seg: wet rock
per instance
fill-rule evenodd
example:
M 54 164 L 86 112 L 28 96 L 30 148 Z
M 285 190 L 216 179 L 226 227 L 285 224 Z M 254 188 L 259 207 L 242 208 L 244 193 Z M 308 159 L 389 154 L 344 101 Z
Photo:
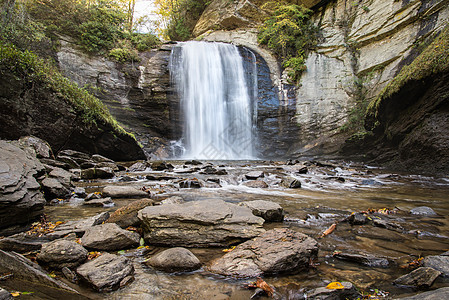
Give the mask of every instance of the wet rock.
M 41 214 L 43 207 L 46 202 L 40 190 L 40 186 L 35 178 L 44 173 L 44 167 L 36 157 L 34 151 L 30 148 L 20 149 L 16 142 L 8 142 L 0 139 L 0 228 L 18 224 L 30 222 Z
M 306 166 L 302 166 L 298 168 L 295 171 L 295 173 L 300 174 L 307 174 L 308 172 L 308 167 Z
M 113 162 L 100 162 L 96 164 L 96 167 L 99 168 L 109 168 L 113 170 L 114 171 L 119 171 L 119 167 Z
M 76 160 L 76 159 L 85 160 L 90 160 L 90 155 L 86 153 L 78 151 L 67 149 L 68 150 L 63 150 L 58 153 L 58 158 L 62 156 L 65 156 L 70 157 Z
M 90 249 L 99 250 L 104 250 L 108 251 L 125 249 L 138 246 L 139 245 L 140 237 L 137 233 L 125 230 L 121 228 L 115 223 L 104 223 L 106 224 L 97 225 L 87 229 L 85 233 L 81 239 L 81 244 L 85 247 Z
M 138 218 L 142 221 L 145 232 L 145 239 L 153 244 L 190 247 L 217 246 L 227 246 L 237 242 L 255 237 L 265 231 L 262 227 L 264 219 L 254 216 L 249 208 L 239 206 L 219 200 L 203 200 L 201 201 L 195 201 L 178 204 L 168 204 L 143 208 L 138 214 Z
M 183 198 L 179 196 L 173 196 L 166 199 L 162 200 L 160 204 L 162 205 L 167 204 L 180 204 L 185 202 Z
M 80 168 L 84 170 L 87 169 L 95 168 L 97 166 L 96 163 L 95 163 L 92 161 L 88 161 L 86 162 L 82 162 L 84 163 L 80 164 Z
M 74 168 L 75 169 L 80 168 L 80 166 L 73 158 L 66 156 L 62 156 L 58 155 L 56 159 L 61 162 L 70 166 L 70 168 Z
M 366 254 L 359 254 L 349 253 L 337 252 L 332 256 L 335 257 L 335 258 L 348 261 L 353 262 L 371 267 L 378 267 L 385 268 L 389 266 L 389 262 L 388 259 L 384 258 L 376 257 L 372 255 Z
M 64 162 L 52 159 L 47 159 L 41 158 L 40 161 L 44 164 L 53 167 L 58 167 L 63 169 L 68 170 L 72 168 L 70 165 Z
M 95 207 L 111 207 L 115 205 L 115 203 L 113 202 L 111 197 L 108 197 L 104 198 L 96 199 L 88 201 L 84 201 L 83 205 Z
M 83 235 L 87 229 L 93 226 L 101 224 L 106 221 L 109 217 L 109 212 L 104 212 L 88 218 L 76 221 L 69 221 L 56 227 L 53 232 L 46 234 L 46 238 L 47 237 L 51 239 L 55 239 L 60 238 L 71 233 L 75 233 L 79 238 Z
M 115 223 L 122 228 L 126 228 L 130 226 L 140 226 L 140 221 L 137 216 L 138 211 L 148 206 L 152 206 L 154 204 L 153 200 L 149 199 L 140 199 L 133 202 L 121 208 L 120 208 L 110 215 L 109 219 L 105 222 L 110 223 Z
M 218 183 L 211 181 L 203 181 L 201 182 L 203 187 L 208 188 L 221 188 L 222 186 Z
M 0 299 L 3 300 L 9 300 L 13 299 L 13 297 L 11 293 L 4 289 L 0 287 Z
M 62 184 L 59 180 L 55 178 L 47 177 L 41 183 L 46 199 L 49 200 L 56 198 L 65 198 L 70 194 L 69 189 Z
M 263 171 L 254 171 L 250 172 L 246 174 L 245 173 L 245 178 L 248 180 L 258 180 L 256 179 L 265 177 L 265 175 Z
M 34 136 L 26 136 L 19 139 L 19 143 L 28 146 L 30 146 L 35 150 L 37 159 L 38 158 L 45 158 L 49 159 L 54 158 L 51 147 L 50 146 L 47 142 L 41 139 Z
M 76 187 L 74 188 L 72 193 L 77 196 L 81 198 L 86 198 L 88 196 L 84 188 L 82 187 Z
M 88 251 L 82 246 L 75 242 L 62 239 L 60 240 L 56 240 L 42 245 L 42 248 L 40 252 L 37 256 L 38 261 L 47 265 L 50 267 L 60 269 L 66 267 L 70 268 L 78 266 L 87 260 L 88 255 Z
M 120 176 L 118 179 L 119 182 L 129 182 L 136 181 L 136 179 L 127 175 L 123 175 L 125 176 Z
M 217 171 L 218 170 L 211 166 L 206 166 L 201 173 L 202 174 L 207 174 L 211 175 L 216 174 Z
M 171 176 L 165 175 L 147 175 L 146 178 L 147 180 L 158 181 L 165 181 L 178 179 L 178 177 Z
M 345 178 L 338 176 L 328 176 L 330 177 L 326 177 L 323 179 L 327 180 L 343 183 L 346 181 Z
M 352 283 L 348 282 L 340 282 L 345 287 L 342 289 L 328 289 L 325 287 L 318 288 L 311 291 L 307 293 L 307 299 L 332 300 L 342 299 L 356 299 L 361 297 L 362 295 L 358 292 L 356 288 Z
M 441 272 L 429 267 L 421 267 L 413 271 L 396 279 L 393 283 L 397 285 L 409 287 L 415 287 L 421 289 L 426 289 L 431 286 L 438 276 L 442 274 Z
M 99 167 L 101 168 L 93 167 L 95 168 L 90 168 L 82 170 L 81 173 L 81 178 L 84 179 L 105 179 L 112 178 L 116 175 L 115 174 L 112 168 L 108 167 Z
M 201 188 L 203 185 L 201 181 L 197 179 L 187 179 L 180 182 L 179 183 L 179 187 L 182 188 Z
M 183 164 L 188 165 L 201 165 L 203 164 L 199 161 L 195 160 L 190 160 L 192 161 L 187 161 Z
M 286 188 L 301 188 L 301 183 L 298 179 L 291 177 L 284 177 L 282 180 L 280 185 Z
M 373 225 L 378 227 L 385 228 L 387 229 L 396 231 L 401 232 L 405 229 L 404 228 L 398 224 L 393 222 L 389 222 L 385 220 L 378 218 L 375 217 L 371 220 L 373 220 Z
M 0 249 L 0 273 L 13 273 L 15 279 L 23 280 L 29 282 L 50 287 L 68 291 L 78 294 L 76 291 L 69 287 L 65 284 L 47 275 L 48 273 L 37 264 L 33 262 L 21 255 L 14 252 L 6 252 Z
M 423 262 L 423 266 L 432 268 L 438 271 L 442 272 L 442 276 L 447 277 L 449 277 L 449 256 L 443 255 L 439 255 L 437 256 L 428 256 L 424 258 Z
M 122 281 L 123 280 L 134 273 L 134 268 L 129 260 L 122 256 L 118 256 L 106 253 L 99 257 L 78 267 L 76 271 L 79 276 L 90 284 L 95 290 L 103 292 L 112 291 L 118 289 Z
M 7 251 L 14 251 L 20 253 L 24 253 L 26 252 L 40 250 L 42 245 L 42 244 L 50 242 L 51 240 L 49 237 L 36 235 L 31 235 L 23 232 L 0 239 L 0 249 Z
M 363 225 L 367 223 L 368 221 L 368 219 L 366 215 L 362 213 L 354 213 L 348 217 L 348 222 L 352 225 Z
M 76 273 L 72 271 L 72 270 L 67 267 L 63 267 L 62 270 L 61 270 L 66 279 L 73 283 L 77 283 L 78 281 L 78 279 Z
M 69 188 L 73 187 L 72 180 L 73 180 L 77 177 L 74 174 L 61 168 L 59 168 L 55 167 L 48 175 L 53 178 L 56 178 L 64 187 Z
M 439 288 L 439 289 L 418 294 L 413 296 L 400 298 L 402 300 L 436 300 L 449 299 L 449 287 L 445 287 L 443 288 Z
M 420 206 L 422 207 L 417 207 L 410 210 L 410 212 L 412 215 L 427 216 L 435 216 L 437 215 L 433 209 L 429 207 L 425 206 Z
M 371 179 L 365 179 L 361 181 L 362 186 L 363 185 L 376 186 L 383 186 L 384 184 L 378 181 Z
M 102 192 L 103 196 L 114 198 L 145 198 L 149 196 L 149 194 L 148 193 L 137 188 L 132 186 L 105 186 Z
M 146 170 L 149 166 L 150 165 L 146 162 L 137 162 L 130 166 L 127 171 L 130 172 L 142 172 Z
M 168 272 L 180 272 L 185 271 L 185 272 L 197 270 L 201 267 L 201 263 L 197 257 L 189 250 L 185 248 L 180 247 L 176 247 L 164 251 L 150 258 L 151 259 L 146 263 L 159 270 L 162 270 Z
M 166 162 L 161 161 L 159 162 L 154 162 L 151 164 L 151 168 L 156 171 L 172 170 L 175 168 L 170 163 L 166 163 Z
M 92 193 L 88 194 L 85 198 L 85 201 L 90 201 L 95 199 L 99 199 L 103 197 L 98 193 Z
M 252 213 L 257 216 L 262 217 L 265 221 L 272 222 L 282 222 L 284 218 L 284 212 L 282 207 L 278 204 L 274 202 L 262 200 L 257 200 L 253 201 L 244 202 L 239 204 L 241 206 L 245 206 L 251 209 Z
M 296 273 L 308 269 L 310 259 L 316 258 L 318 251 L 318 245 L 317 241 L 301 233 L 285 228 L 280 228 L 268 231 L 253 239 L 245 242 L 239 245 L 233 250 L 222 257 L 213 261 L 208 268 L 211 272 L 226 276 L 249 277 L 254 277 L 264 275 L 282 273 Z
M 252 181 L 247 181 L 242 183 L 242 185 L 252 188 L 268 188 L 268 184 L 265 181 L 261 180 L 250 180 Z
M 94 162 L 99 163 L 105 162 L 110 163 L 114 163 L 115 165 L 115 162 L 113 160 L 98 154 L 95 154 L 91 156 L 91 158 Z

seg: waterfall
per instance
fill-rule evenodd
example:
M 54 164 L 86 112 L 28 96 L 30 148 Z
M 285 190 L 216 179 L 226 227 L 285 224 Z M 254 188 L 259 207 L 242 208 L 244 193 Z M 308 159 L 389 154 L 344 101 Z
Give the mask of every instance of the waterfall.
M 237 47 L 232 44 L 200 42 L 190 42 L 180 43 L 173 49 L 170 60 L 170 71 L 172 79 L 179 97 L 183 120 L 183 133 L 181 141 L 185 150 L 181 158 L 210 159 L 254 159 L 254 139 L 255 119 L 257 100 L 257 76 L 255 56 L 251 51 L 245 51 L 253 55 L 249 59 L 251 65 L 245 69 L 243 60 Z M 247 60 L 245 65 L 249 65 Z

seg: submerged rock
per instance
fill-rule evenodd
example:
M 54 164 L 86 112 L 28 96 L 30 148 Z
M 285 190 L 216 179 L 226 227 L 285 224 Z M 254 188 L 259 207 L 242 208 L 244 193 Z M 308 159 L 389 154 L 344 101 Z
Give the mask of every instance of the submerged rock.
M 265 181 L 261 180 L 252 180 L 244 182 L 243 181 L 242 185 L 252 188 L 268 188 L 268 184 Z
M 185 248 L 180 247 L 176 247 L 164 251 L 150 258 L 147 263 L 148 264 L 157 269 L 169 272 L 192 271 L 199 269 L 201 267 L 201 263 L 197 257 L 189 250 Z
M 398 278 L 393 282 L 394 284 L 408 287 L 412 286 L 421 289 L 429 288 L 431 286 L 438 276 L 442 274 L 441 272 L 429 267 L 421 267 L 409 273 Z
M 137 216 L 139 210 L 143 209 L 144 207 L 151 206 L 155 203 L 150 199 L 141 199 L 132 202 L 124 207 L 120 208 L 110 215 L 109 219 L 105 222 L 110 223 L 115 223 L 122 228 L 126 228 L 130 226 L 137 226 L 141 223 Z
M 129 260 L 123 256 L 119 256 L 107 253 L 105 253 L 99 257 L 78 267 L 76 271 L 79 276 L 93 286 L 94 289 L 98 291 L 105 292 L 115 290 L 119 288 L 128 276 L 132 276 L 134 272 L 134 268 Z
M 248 277 L 254 277 L 271 274 L 282 273 L 297 273 L 308 269 L 310 260 L 316 258 L 318 251 L 318 242 L 304 234 L 290 230 L 290 229 L 283 228 L 270 230 L 251 240 L 245 242 L 239 245 L 233 250 L 222 257 L 213 261 L 208 268 L 212 272 L 218 274 L 227 276 Z
M 183 198 L 179 196 L 173 196 L 168 198 L 167 198 L 161 201 L 160 205 L 169 204 L 180 204 L 185 202 Z
M 145 232 L 145 239 L 152 244 L 191 247 L 225 246 L 254 237 L 265 231 L 262 227 L 264 219 L 254 216 L 249 208 L 239 206 L 219 200 L 204 200 L 202 201 L 195 201 L 178 204 L 167 204 L 156 206 L 147 207 L 138 212 L 138 218 L 142 221 Z
M 359 254 L 349 253 L 337 252 L 332 256 L 338 259 L 349 261 L 357 263 L 371 267 L 378 267 L 385 268 L 389 266 L 389 262 L 388 259 L 384 258 L 376 257 L 372 255 L 366 254 Z
M 102 198 L 86 201 L 83 204 L 87 206 L 100 207 L 111 207 L 115 205 L 116 204 L 112 201 L 111 197 L 106 197 L 108 198 Z
M 367 223 L 368 221 L 368 219 L 366 215 L 362 213 L 354 213 L 348 217 L 348 220 L 351 225 L 363 225 Z
M 238 205 L 247 207 L 251 209 L 252 213 L 256 216 L 262 217 L 265 221 L 272 222 L 282 222 L 284 218 L 284 212 L 282 207 L 278 204 L 274 202 L 262 200 L 256 200 L 254 201 L 243 202 Z
M 301 188 L 301 183 L 298 179 L 288 176 L 290 177 L 287 177 L 283 178 L 280 185 L 286 188 Z
M 179 182 L 179 187 L 182 188 L 200 188 L 203 186 L 203 182 L 197 179 L 186 179 L 184 180 Z
M 307 299 L 327 300 L 348 299 L 356 299 L 362 296 L 361 295 L 353 284 L 349 282 L 341 282 L 344 288 L 342 289 L 328 289 L 325 287 L 321 287 L 313 290 L 307 293 Z
M 85 247 L 90 249 L 111 251 L 109 250 L 117 250 L 126 249 L 131 247 L 135 247 L 139 245 L 140 238 L 139 234 L 120 228 L 117 224 L 113 223 L 104 223 L 106 224 L 97 225 L 87 229 L 85 233 L 81 239 L 81 244 Z
M 254 171 L 250 172 L 246 174 L 245 175 L 246 179 L 249 180 L 258 180 L 256 179 L 265 177 L 265 175 L 263 171 Z
M 429 207 L 425 206 L 420 206 L 422 207 L 418 207 L 411 209 L 410 213 L 413 215 L 426 216 L 435 216 L 437 215 L 433 209 Z
M 53 268 L 61 269 L 65 267 L 71 268 L 78 266 L 87 260 L 88 255 L 88 251 L 83 247 L 79 244 L 73 241 L 61 239 L 49 243 L 43 244 L 40 252 L 37 256 L 37 260 Z

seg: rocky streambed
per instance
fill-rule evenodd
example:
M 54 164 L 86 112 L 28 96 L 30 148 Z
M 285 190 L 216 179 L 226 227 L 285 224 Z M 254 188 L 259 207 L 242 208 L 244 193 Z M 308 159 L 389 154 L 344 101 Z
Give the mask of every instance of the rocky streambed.
M 448 212 L 449 178 L 392 173 L 387 170 L 347 163 L 311 160 L 297 161 L 236 161 L 218 162 L 180 161 L 117 163 L 106 158 L 66 150 L 56 156 L 41 154 L 39 172 L 34 176 L 44 192 L 46 206 L 41 207 L 45 217 L 31 225 L 10 226 L 11 218 L 4 218 L 10 223 L 0 232 L 4 237 L 0 239 L 0 286 L 23 297 L 39 299 L 83 299 L 246 299 L 271 296 L 276 299 L 398 299 L 427 299 L 425 292 L 441 300 L 448 297 L 449 277 L 449 227 Z M 252 286 L 261 277 L 272 290 Z M 32 195 L 36 194 L 36 183 L 28 187 Z M 26 175 L 31 177 L 29 168 L 23 168 Z M 10 215 L 16 211 L 9 206 Z

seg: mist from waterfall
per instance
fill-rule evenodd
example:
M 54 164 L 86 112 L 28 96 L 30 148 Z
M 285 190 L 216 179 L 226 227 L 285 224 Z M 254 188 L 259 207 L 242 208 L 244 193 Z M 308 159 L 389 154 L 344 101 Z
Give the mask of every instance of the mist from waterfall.
M 257 98 L 257 79 L 256 60 L 254 54 L 250 51 L 244 52 L 251 57 L 246 59 L 245 65 L 238 48 L 232 44 L 200 42 L 193 41 L 180 43 L 173 49 L 170 60 L 170 70 L 172 81 L 175 85 L 179 97 L 183 122 L 183 133 L 181 141 L 184 150 L 181 158 L 188 159 L 230 160 L 243 159 L 254 159 L 254 138 Z

